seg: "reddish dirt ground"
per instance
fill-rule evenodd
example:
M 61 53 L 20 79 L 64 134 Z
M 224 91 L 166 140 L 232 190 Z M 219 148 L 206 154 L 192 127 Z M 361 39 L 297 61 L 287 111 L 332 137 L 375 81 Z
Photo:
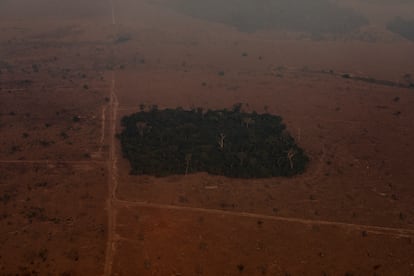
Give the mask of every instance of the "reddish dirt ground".
M 104 167 L 87 163 L 77 164 L 4 164 L 0 164 L 2 197 L 1 201 L 1 217 L 0 224 L 1 232 L 0 275 L 57 275 L 61 274 L 78 275 L 91 275 L 99 273 L 102 269 L 105 254 L 103 245 L 106 240 L 106 215 L 102 211 L 106 189 L 104 185 L 106 176 Z
M 386 31 L 384 23 L 396 15 L 411 15 L 412 4 L 374 6 L 355 0 L 341 3 L 358 9 L 370 19 L 370 25 L 351 35 L 320 40 L 302 34 L 262 31 L 251 34 L 241 33 L 230 27 L 181 15 L 164 7 L 165 1 L 64 1 L 58 6 L 54 1 L 43 0 L 22 12 L 22 0 L 7 4 L 0 14 L 0 215 L 0 275 L 342 275 L 414 275 L 414 220 L 413 153 L 414 90 L 387 86 L 342 78 L 343 73 L 403 83 L 405 74 L 414 75 L 414 66 L 409 57 L 414 56 L 414 44 Z M 162 178 L 129 175 L 129 164 L 122 156 L 115 134 L 120 131 L 120 117 L 137 111 L 140 104 L 176 107 L 224 108 L 239 102 L 245 104 L 245 109 L 282 115 L 291 133 L 312 159 L 305 174 L 288 179 L 283 178 L 248 180 L 231 179 L 202 173 Z M 122 43 L 113 42 L 121 35 L 131 39 Z

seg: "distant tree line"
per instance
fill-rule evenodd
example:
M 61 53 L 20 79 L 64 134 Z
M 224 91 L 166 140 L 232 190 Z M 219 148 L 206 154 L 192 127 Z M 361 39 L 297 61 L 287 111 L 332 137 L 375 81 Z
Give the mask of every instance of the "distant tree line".
M 396 17 L 391 21 L 387 24 L 387 28 L 392 32 L 400 35 L 409 40 L 410 40 L 414 41 L 414 20 L 406 20 L 400 17 Z
M 279 176 L 292 176 L 303 172 L 308 162 L 308 158 L 302 149 L 297 146 L 294 140 L 286 130 L 281 117 L 268 114 L 248 113 L 242 112 L 241 105 L 236 105 L 230 110 L 204 110 L 200 108 L 185 110 L 181 108 L 160 110 L 155 106 L 148 110 L 141 106 L 141 111 L 122 118 L 123 131 L 118 135 L 122 146 L 123 156 L 129 160 L 132 174 L 145 174 L 159 176 L 165 176 L 175 174 L 185 174 L 204 171 L 212 174 L 238 178 L 261 178 Z
M 268 0 L 264 1 L 240 0 L 211 0 L 207 1 L 201 0 L 170 0 L 169 5 L 181 12 L 195 17 L 231 25 L 239 29 L 240 31 L 251 32 L 264 29 L 277 29 L 309 33 L 314 34 L 341 34 L 351 32 L 356 30 L 362 26 L 367 24 L 368 20 L 360 14 L 350 9 L 341 6 L 330 0 Z

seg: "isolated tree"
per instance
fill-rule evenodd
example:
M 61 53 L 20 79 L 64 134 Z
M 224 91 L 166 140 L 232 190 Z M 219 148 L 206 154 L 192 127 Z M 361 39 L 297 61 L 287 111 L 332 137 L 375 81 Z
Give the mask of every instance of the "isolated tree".
M 239 152 L 238 151 L 237 156 L 240 162 L 240 166 L 243 166 L 245 159 L 246 161 L 247 156 L 246 152 Z
M 220 148 L 222 151 L 224 148 L 224 141 L 226 137 L 227 136 L 222 133 L 221 132 L 218 138 L 218 141 L 217 141 Z
M 254 122 L 254 120 L 250 117 L 246 117 L 244 118 L 243 119 L 243 123 L 245 124 L 246 128 L 249 128 L 250 124 L 253 124 Z
M 292 148 L 290 148 L 287 153 L 287 157 L 289 161 L 290 165 L 290 168 L 293 169 L 294 167 L 293 159 L 296 154 L 296 151 Z
M 144 132 L 146 128 L 147 130 L 148 126 L 147 122 L 144 122 L 140 121 L 136 123 L 136 126 L 138 130 L 140 137 L 143 137 L 144 136 Z
M 192 157 L 192 155 L 193 154 L 189 153 L 185 155 L 186 166 L 185 175 L 187 175 L 189 170 L 190 165 Z

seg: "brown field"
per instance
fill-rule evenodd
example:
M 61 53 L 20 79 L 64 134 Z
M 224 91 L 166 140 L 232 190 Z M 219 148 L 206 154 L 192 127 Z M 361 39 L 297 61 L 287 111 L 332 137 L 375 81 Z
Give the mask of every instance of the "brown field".
M 414 156 L 414 110 L 414 90 L 343 78 L 343 73 L 403 83 L 408 73 L 414 76 L 414 44 L 388 32 L 385 27 L 387 21 L 397 15 L 414 16 L 414 5 L 409 3 L 391 6 L 359 0 L 338 2 L 361 11 L 372 22 L 358 32 L 346 36 L 317 39 L 306 35 L 272 31 L 241 33 L 234 28 L 181 15 L 163 6 L 166 0 L 59 1 L 43 0 L 28 4 L 24 0 L 8 1 L 0 13 L 0 275 L 414 275 Z M 129 175 L 129 163 L 123 158 L 115 134 L 119 132 L 122 116 L 138 111 L 138 106 L 223 108 L 241 102 L 251 111 L 268 112 L 282 116 L 290 132 L 312 160 L 305 174 L 291 178 L 240 180 L 200 173 L 186 176 L 155 177 Z M 115 43 L 119 37 L 128 37 L 128 41 Z

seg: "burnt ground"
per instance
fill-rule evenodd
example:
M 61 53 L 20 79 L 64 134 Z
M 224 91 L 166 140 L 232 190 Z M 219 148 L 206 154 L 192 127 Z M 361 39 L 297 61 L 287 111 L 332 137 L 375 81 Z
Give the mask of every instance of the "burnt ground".
M 57 7 L 44 0 L 47 9 L 32 8 L 30 13 L 21 13 L 17 4 L 7 7 L 7 16 L 2 15 L 0 43 L 0 195 L 1 217 L 0 274 L 104 275 L 285 275 L 319 275 L 413 274 L 414 232 L 412 151 L 414 90 L 340 77 L 344 74 L 403 83 L 414 70 L 409 57 L 414 55 L 414 44 L 386 31 L 386 3 L 373 10 L 367 2 L 352 1 L 374 24 L 340 38 L 317 39 L 301 34 L 266 31 L 243 33 L 231 27 L 184 16 L 157 3 L 117 0 L 104 5 L 100 1 L 77 2 Z M 113 136 L 120 131 L 118 118 L 137 111 L 139 104 L 190 108 L 196 106 L 211 108 L 231 107 L 236 102 L 246 103 L 251 110 L 264 111 L 283 116 L 291 133 L 312 159 L 307 170 L 302 176 L 261 180 L 238 180 L 204 174 L 159 178 L 129 175 L 129 164 L 121 157 L 119 143 Z M 395 6 L 390 17 L 407 13 L 407 4 L 402 4 L 399 11 Z M 64 8 L 69 16 L 56 17 Z M 129 38 L 121 42 L 116 40 L 121 36 Z

